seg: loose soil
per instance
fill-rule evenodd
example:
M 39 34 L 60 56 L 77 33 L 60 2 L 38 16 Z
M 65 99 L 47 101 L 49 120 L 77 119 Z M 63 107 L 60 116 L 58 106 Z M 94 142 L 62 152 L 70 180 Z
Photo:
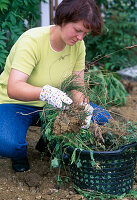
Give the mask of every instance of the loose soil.
M 87 115 L 85 111 L 83 106 L 79 106 L 75 105 L 72 104 L 69 108 L 68 110 L 63 110 L 56 118 L 55 123 L 54 121 L 53 131 L 55 134 L 59 136 L 65 133 L 75 132 L 74 133 L 80 132 L 80 130 L 82 126 L 82 125 L 86 125 L 82 122 L 86 120 L 85 119 Z
M 41 200 L 84 200 L 85 198 L 75 192 L 70 177 L 68 184 L 63 177 L 63 182 L 61 185 L 60 190 L 57 186 L 57 169 L 50 171 L 50 158 L 45 156 L 42 160 L 41 155 L 35 148 L 36 144 L 39 139 L 41 135 L 39 127 L 30 127 L 28 131 L 27 137 L 28 147 L 28 156 L 30 164 L 30 170 L 26 172 L 20 173 L 16 173 L 12 170 L 11 165 L 10 159 L 4 158 L 0 158 L 0 200 L 36 200 L 34 199 Z M 130 88 L 127 88 L 130 94 L 127 98 L 127 105 L 120 107 L 113 107 L 108 111 L 111 113 L 117 113 L 118 116 L 122 116 L 127 120 L 131 120 L 137 122 L 137 82 L 133 83 L 130 83 Z M 136 174 L 133 188 L 137 188 L 137 172 Z M 66 171 L 69 178 L 69 168 L 66 168 Z M 129 86 L 128 82 L 126 82 L 125 87 Z M 133 200 L 130 197 L 129 200 Z M 65 172 L 62 172 L 62 176 L 63 174 Z M 126 200 L 127 198 L 123 198 Z

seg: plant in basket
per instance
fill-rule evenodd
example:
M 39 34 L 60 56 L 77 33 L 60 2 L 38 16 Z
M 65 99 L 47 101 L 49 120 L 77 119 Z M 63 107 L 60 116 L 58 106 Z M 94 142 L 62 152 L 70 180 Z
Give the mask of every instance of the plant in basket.
M 129 193 L 132 188 L 134 179 L 136 165 L 137 131 L 137 125 L 132 122 L 128 122 L 121 118 L 121 120 L 116 120 L 114 116 L 109 117 L 108 123 L 101 125 L 97 124 L 95 119 L 97 112 L 93 113 L 94 119 L 90 125 L 90 127 L 86 129 L 81 128 L 84 124 L 87 114 L 85 108 L 81 105 L 72 104 L 68 107 L 65 107 L 61 110 L 54 108 L 50 105 L 46 105 L 46 106 L 41 114 L 43 137 L 51 154 L 51 166 L 60 168 L 67 164 L 70 168 L 71 177 L 75 187 L 79 192 L 79 190 L 92 193 L 100 193 L 104 195 L 108 194 L 111 195 L 120 195 Z M 70 96 L 71 89 L 75 89 L 72 80 L 75 77 L 70 77 L 62 83 L 62 89 Z M 78 90 L 89 93 L 88 88 L 84 88 L 76 86 Z M 60 184 L 60 177 L 58 181 Z

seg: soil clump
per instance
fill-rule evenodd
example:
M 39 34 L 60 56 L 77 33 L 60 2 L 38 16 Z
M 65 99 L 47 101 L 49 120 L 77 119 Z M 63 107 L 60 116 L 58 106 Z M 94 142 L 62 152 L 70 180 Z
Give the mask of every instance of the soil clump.
M 85 125 L 84 123 L 85 117 L 86 119 L 87 114 L 84 108 L 84 106 L 80 106 L 73 104 L 66 110 L 62 110 L 62 111 L 56 118 L 55 123 L 54 121 L 53 133 L 54 133 L 59 136 L 60 135 L 62 135 L 64 133 L 68 133 L 72 132 L 77 133 L 80 131 L 81 127 L 81 126 Z

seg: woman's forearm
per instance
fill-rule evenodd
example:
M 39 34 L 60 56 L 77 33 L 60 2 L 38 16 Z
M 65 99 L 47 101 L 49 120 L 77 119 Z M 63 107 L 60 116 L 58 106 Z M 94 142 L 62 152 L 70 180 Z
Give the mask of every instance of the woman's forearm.
M 42 88 L 40 87 L 36 87 L 29 84 L 25 82 L 18 81 L 12 85 L 11 83 L 9 87 L 8 85 L 8 89 L 7 91 L 8 95 L 10 98 L 22 101 L 35 101 L 39 100 L 40 93 Z
M 22 72 L 15 69 L 11 69 L 11 70 L 8 81 L 7 93 L 9 97 L 10 98 L 22 101 L 35 101 L 39 100 L 40 93 L 42 88 L 40 87 L 36 87 L 29 84 L 27 82 L 29 75 L 26 74 Z

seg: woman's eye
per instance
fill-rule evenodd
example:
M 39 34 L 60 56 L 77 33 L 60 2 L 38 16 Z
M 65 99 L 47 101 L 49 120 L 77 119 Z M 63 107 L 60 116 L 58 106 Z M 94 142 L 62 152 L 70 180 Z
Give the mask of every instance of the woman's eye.
M 79 30 L 75 29 L 76 32 L 81 32 L 81 30 Z

